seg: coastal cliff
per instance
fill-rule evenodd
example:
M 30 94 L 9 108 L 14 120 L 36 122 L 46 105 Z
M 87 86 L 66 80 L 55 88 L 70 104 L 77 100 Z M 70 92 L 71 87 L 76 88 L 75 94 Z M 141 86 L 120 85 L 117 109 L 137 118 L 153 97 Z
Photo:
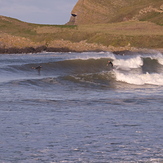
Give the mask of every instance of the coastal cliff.
M 126 21 L 133 20 L 144 20 L 153 22 L 159 24 L 163 24 L 162 14 L 160 13 L 163 13 L 163 4 L 162 0 L 111 0 L 78 0 L 78 1 L 72 11 L 70 21 L 67 23 L 72 25 L 91 24 L 102 24 L 109 23 Z

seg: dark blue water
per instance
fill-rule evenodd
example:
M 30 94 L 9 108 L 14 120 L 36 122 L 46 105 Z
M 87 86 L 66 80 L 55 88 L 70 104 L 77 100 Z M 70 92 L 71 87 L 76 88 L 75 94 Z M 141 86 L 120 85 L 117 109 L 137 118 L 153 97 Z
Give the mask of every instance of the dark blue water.
M 98 163 L 102 162 L 121 163 L 134 163 L 138 162 L 143 163 L 163 163 L 163 70 L 163 55 L 158 52 L 152 52 L 149 54 L 137 53 L 121 56 L 107 52 L 97 53 L 90 52 L 88 53 L 53 53 L 0 55 L 0 135 L 0 162 L 5 163 L 38 163 L 42 162 L 49 163 L 69 163 L 73 162 L 78 163 Z M 106 66 L 108 60 L 112 61 L 114 65 L 113 70 L 110 66 Z M 43 66 L 40 72 L 31 67 Z

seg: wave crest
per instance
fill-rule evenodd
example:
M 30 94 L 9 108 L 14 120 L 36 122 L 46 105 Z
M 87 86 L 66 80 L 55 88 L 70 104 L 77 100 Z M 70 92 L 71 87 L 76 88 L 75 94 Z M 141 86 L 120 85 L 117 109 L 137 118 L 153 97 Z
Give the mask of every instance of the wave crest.
M 142 66 L 143 65 L 143 61 L 141 57 L 139 56 L 134 57 L 136 58 L 131 58 L 124 60 L 126 59 L 118 59 L 114 61 L 114 64 L 117 68 L 124 69 L 138 68 Z
M 158 73 L 149 74 L 148 72 L 145 74 L 125 74 L 115 70 L 114 72 L 116 77 L 117 82 L 118 81 L 125 82 L 129 84 L 142 85 L 146 84 L 157 85 L 163 85 L 163 74 L 156 74 Z

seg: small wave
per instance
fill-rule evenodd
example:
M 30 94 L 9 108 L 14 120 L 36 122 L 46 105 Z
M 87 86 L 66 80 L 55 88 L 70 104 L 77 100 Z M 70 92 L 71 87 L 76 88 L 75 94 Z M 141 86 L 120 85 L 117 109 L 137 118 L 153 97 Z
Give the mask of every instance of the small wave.
M 163 65 L 163 54 L 159 52 L 151 54 L 145 54 L 141 55 L 141 58 L 144 59 L 157 60 L 159 64 Z
M 57 76 L 49 77 L 51 76 L 45 77 L 47 76 L 31 76 L 29 77 L 16 76 L 12 77 L 7 77 L 0 80 L 0 84 L 10 84 L 19 86 L 21 85 L 41 87 L 44 85 L 45 86 L 46 84 L 46 87 L 49 86 L 58 84 L 58 79 L 57 81 L 58 77 Z
M 160 53 L 156 54 L 158 55 L 151 56 L 151 59 L 156 59 L 157 60 L 159 64 L 163 65 L 163 55 Z
M 77 55 L 76 54 L 74 58 L 71 59 L 79 59 L 84 60 L 95 59 L 95 60 L 104 58 L 108 59 L 106 58 L 111 59 L 113 60 L 116 59 L 115 54 L 114 54 L 110 52 L 98 52 L 100 53 L 94 52 L 89 53 L 91 52 L 83 52 L 81 56 L 81 54 Z
M 114 71 L 116 78 L 117 81 L 125 82 L 130 84 L 141 85 L 147 84 L 156 85 L 163 85 L 163 74 L 159 74 L 155 73 L 151 74 L 148 73 L 144 74 L 125 74 L 120 72 L 116 70 L 114 70 Z
M 110 86 L 111 83 L 114 83 L 114 79 L 115 80 L 113 75 L 112 72 L 101 72 L 97 73 L 90 73 L 80 74 L 74 75 L 64 76 L 63 79 L 66 80 L 70 81 L 74 83 L 90 84 L 98 86 L 108 86 L 106 87 Z

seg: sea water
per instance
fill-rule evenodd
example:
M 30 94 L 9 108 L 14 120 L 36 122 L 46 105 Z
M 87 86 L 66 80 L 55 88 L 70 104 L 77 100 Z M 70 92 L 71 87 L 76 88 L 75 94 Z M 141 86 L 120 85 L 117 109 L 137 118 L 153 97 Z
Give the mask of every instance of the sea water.
M 0 162 L 3 163 L 71 163 L 99 163 L 103 162 L 114 163 L 134 163 L 138 162 L 145 163 L 159 163 L 163 162 L 163 67 L 163 56 L 160 52 L 140 53 L 131 53 L 127 55 L 118 55 L 108 52 L 86 52 L 84 53 L 52 53 L 30 54 L 20 54 L 0 55 L 0 135 Z M 31 68 L 42 65 L 41 71 Z M 114 66 L 107 65 L 108 60 L 112 62 Z

